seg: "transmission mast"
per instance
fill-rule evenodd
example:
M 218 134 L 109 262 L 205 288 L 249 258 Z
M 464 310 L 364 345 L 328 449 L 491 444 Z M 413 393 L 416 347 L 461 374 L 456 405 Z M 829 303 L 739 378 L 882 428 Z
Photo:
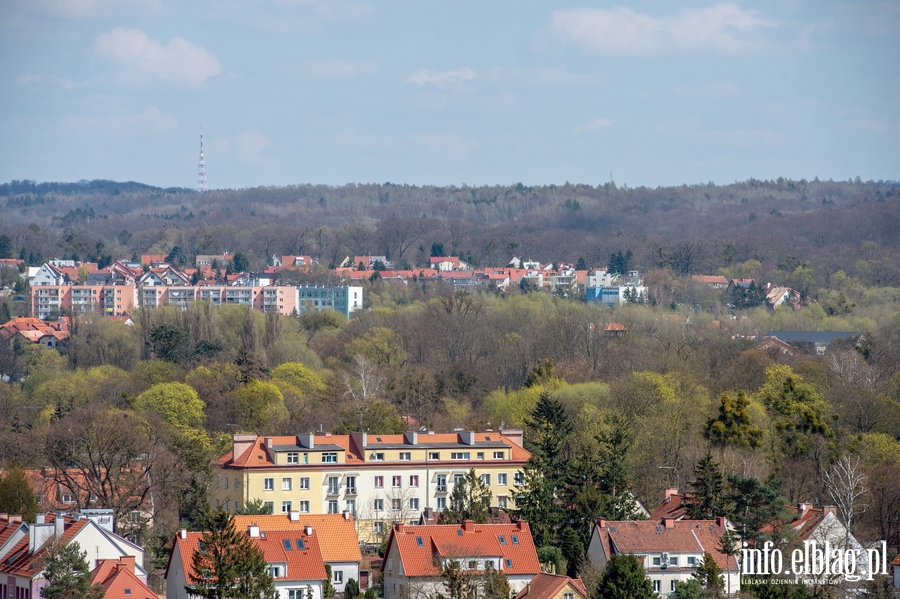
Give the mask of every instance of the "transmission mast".
M 202 125 L 201 123 L 200 132 L 200 150 L 198 172 L 198 192 L 203 193 L 208 193 L 205 159 L 203 149 L 203 134 Z

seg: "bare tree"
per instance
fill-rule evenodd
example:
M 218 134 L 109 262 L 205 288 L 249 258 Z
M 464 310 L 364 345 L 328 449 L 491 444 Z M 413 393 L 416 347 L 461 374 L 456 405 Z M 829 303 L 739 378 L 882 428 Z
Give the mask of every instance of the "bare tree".
M 867 506 L 861 499 L 867 492 L 865 485 L 866 477 L 861 468 L 859 456 L 853 456 L 845 455 L 833 464 L 823 477 L 825 487 L 829 495 L 836 505 L 847 530 L 847 538 L 849 538 L 851 527 L 857 514 L 864 512 Z

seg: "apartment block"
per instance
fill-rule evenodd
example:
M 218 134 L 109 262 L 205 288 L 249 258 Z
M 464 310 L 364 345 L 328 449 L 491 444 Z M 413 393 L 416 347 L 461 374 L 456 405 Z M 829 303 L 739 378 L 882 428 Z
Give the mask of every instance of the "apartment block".
M 287 286 L 144 286 L 140 290 L 140 301 L 142 307 L 174 306 L 184 310 L 192 303 L 198 301 L 208 302 L 215 306 L 230 305 L 246 305 L 256 310 L 290 315 L 298 311 L 298 293 L 296 287 Z
M 111 316 L 131 314 L 137 301 L 137 290 L 135 285 L 99 285 L 95 286 L 85 285 L 46 285 L 33 287 L 32 292 L 32 313 L 36 318 L 47 319 L 55 315 L 83 313 L 92 311 Z
M 462 431 L 444 434 L 423 431 L 394 435 L 374 435 L 363 433 L 336 435 L 325 433 L 270 437 L 234 434 L 232 450 L 213 463 L 213 483 L 210 490 L 211 505 L 233 512 L 250 500 L 260 499 L 271 506 L 274 513 L 338 514 L 347 511 L 356 517 L 361 541 L 377 542 L 388 532 L 392 522 L 417 522 L 425 507 L 438 511 L 446 509 L 455 484 L 472 469 L 491 490 L 491 507 L 512 508 L 516 486 L 523 482 L 522 468 L 531 455 L 522 445 L 522 430 L 480 432 Z
M 332 309 L 350 318 L 354 312 L 363 308 L 363 287 L 351 286 L 332 286 L 302 285 L 297 287 L 299 308 L 297 313 L 302 314 L 311 309 L 317 311 L 328 309 Z

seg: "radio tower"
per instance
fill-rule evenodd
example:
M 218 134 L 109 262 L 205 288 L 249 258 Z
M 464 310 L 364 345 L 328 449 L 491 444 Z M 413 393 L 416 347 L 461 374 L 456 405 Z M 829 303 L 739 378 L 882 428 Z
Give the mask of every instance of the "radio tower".
M 198 191 L 201 193 L 207 193 L 208 191 L 205 163 L 205 159 L 203 149 L 203 136 L 202 125 L 201 123 L 200 132 L 200 150 L 198 172 Z

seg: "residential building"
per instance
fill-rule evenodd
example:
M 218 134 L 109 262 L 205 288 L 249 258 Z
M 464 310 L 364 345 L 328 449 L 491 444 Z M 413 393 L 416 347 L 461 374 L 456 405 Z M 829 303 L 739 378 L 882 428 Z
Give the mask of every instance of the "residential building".
M 385 599 L 399 599 L 431 597 L 443 590 L 442 568 L 452 561 L 456 561 L 461 569 L 477 576 L 483 574 L 488 567 L 504 573 L 513 592 L 519 593 L 541 570 L 528 522 L 521 521 L 513 524 L 475 524 L 469 519 L 460 524 L 407 526 L 403 523 L 394 523 L 387 544 L 382 569 Z
M 249 530 L 249 526 L 258 526 L 261 532 L 267 534 L 278 531 L 304 531 L 308 535 L 315 533 L 323 563 L 330 566 L 332 571 L 332 582 L 337 592 L 344 592 L 347 581 L 353 579 L 360 583 L 360 564 L 362 560 L 354 517 L 348 512 L 337 514 L 302 514 L 297 510 L 285 514 L 269 515 L 233 515 L 236 530 Z
M 47 348 L 52 349 L 68 341 L 70 336 L 68 320 L 64 319 L 50 322 L 41 320 L 37 318 L 31 318 L 19 317 L 0 325 L 0 340 L 12 346 L 18 341 L 25 341 L 33 343 L 38 343 Z
M 591 562 L 602 571 L 613 555 L 632 554 L 639 559 L 656 592 L 661 595 L 670 595 L 675 589 L 675 583 L 689 580 L 707 552 L 711 554 L 722 571 L 725 583 L 724 592 L 731 595 L 740 591 L 740 568 L 735 556 L 720 552 L 721 540 L 726 530 L 727 522 L 723 517 L 712 520 L 678 520 L 667 517 L 660 520 L 616 521 L 598 520 L 591 535 L 587 555 Z
M 567 576 L 540 572 L 516 595 L 516 599 L 590 599 L 590 596 L 582 581 L 579 577 L 574 579 Z
M 302 285 L 296 287 L 297 293 L 297 312 L 301 315 L 311 309 L 317 311 L 328 309 L 334 310 L 349 318 L 358 310 L 363 309 L 363 288 L 359 286 L 332 286 Z
M 91 574 L 91 584 L 99 584 L 104 590 L 103 599 L 159 599 L 160 597 L 147 586 L 146 581 L 141 579 L 137 574 L 135 557 L 130 555 L 114 559 L 105 559 L 99 560 L 98 564 Z
M 77 542 L 86 555 L 89 567 L 92 571 L 104 560 L 110 559 L 134 564 L 134 576 L 146 583 L 147 573 L 143 567 L 143 549 L 112 532 L 112 517 L 107 511 L 100 515 L 95 512 L 90 518 L 80 514 L 65 517 L 52 514 L 38 514 L 35 524 L 23 523 L 21 517 L 0 513 L 0 591 L 0 597 L 8 599 L 37 599 L 40 595 L 40 589 L 47 584 L 43 574 L 43 567 L 52 550 L 58 546 Z M 105 522 L 101 524 L 99 515 Z
M 32 288 L 32 313 L 35 317 L 45 320 L 54 316 L 91 312 L 96 312 L 111 316 L 130 315 L 137 304 L 137 289 L 135 285 L 48 285 Z
M 254 309 L 269 312 L 275 312 L 286 315 L 296 314 L 298 307 L 298 297 L 297 288 L 289 286 L 202 286 L 157 286 L 151 285 L 140 288 L 141 307 L 154 307 L 171 305 L 183 310 L 193 303 L 199 301 L 208 302 L 215 306 L 228 305 L 246 305 Z
M 522 469 L 531 454 L 522 447 L 522 430 L 477 433 L 466 430 L 447 434 L 416 432 L 394 435 L 374 435 L 363 433 L 336 435 L 326 433 L 271 437 L 252 435 L 233 435 L 232 450 L 214 462 L 210 499 L 214 507 L 234 511 L 253 499 L 260 499 L 272 506 L 274 513 L 339 514 L 345 510 L 357 518 L 360 541 L 375 542 L 381 541 L 394 521 L 417 522 L 425 507 L 440 511 L 446 508 L 454 485 L 473 468 L 491 490 L 491 505 L 505 509 L 513 506 L 516 485 L 522 484 Z
M 856 336 L 863 335 L 859 332 L 813 331 L 768 331 L 765 337 L 772 337 L 791 346 L 795 347 L 809 354 L 820 355 L 824 355 L 829 345 L 836 340 L 848 340 Z
M 314 530 L 263 531 L 259 526 L 251 525 L 240 531 L 248 535 L 255 546 L 262 550 L 270 573 L 274 581 L 278 599 L 323 599 L 323 581 L 326 575 L 318 538 Z M 201 550 L 202 532 L 188 532 L 182 528 L 176 535 L 174 544 L 165 572 L 167 599 L 191 599 L 192 595 L 187 592 L 185 585 L 192 584 L 194 571 L 192 561 L 194 553 Z

